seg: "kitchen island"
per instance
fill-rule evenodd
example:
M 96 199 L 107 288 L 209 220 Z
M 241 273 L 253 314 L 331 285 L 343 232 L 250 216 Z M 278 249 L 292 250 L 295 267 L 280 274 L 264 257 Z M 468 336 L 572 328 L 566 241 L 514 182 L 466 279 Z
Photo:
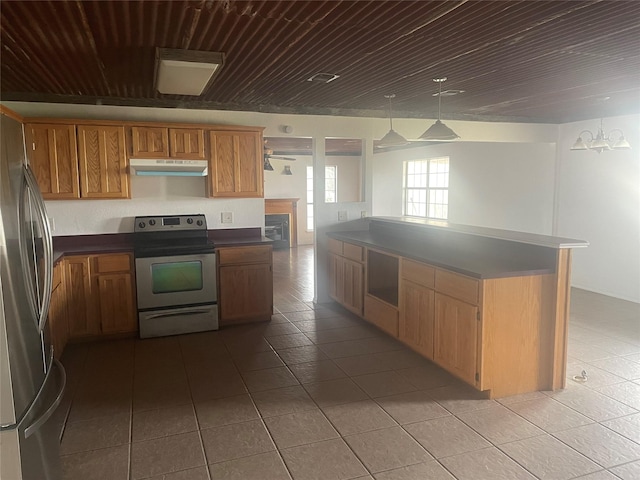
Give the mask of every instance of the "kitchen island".
M 329 232 L 329 292 L 333 299 L 492 398 L 501 397 L 534 391 L 564 388 L 565 382 L 567 334 L 569 315 L 571 249 L 588 246 L 586 241 L 478 227 L 407 217 L 375 217 L 370 220 L 368 230 Z

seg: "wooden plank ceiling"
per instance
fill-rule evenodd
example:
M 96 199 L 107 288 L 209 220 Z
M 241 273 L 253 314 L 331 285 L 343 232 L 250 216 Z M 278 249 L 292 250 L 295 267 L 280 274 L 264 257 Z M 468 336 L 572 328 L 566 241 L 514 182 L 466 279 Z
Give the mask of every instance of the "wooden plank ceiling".
M 436 118 L 437 105 L 435 77 L 448 76 L 444 89 L 461 89 L 465 93 L 443 99 L 443 119 L 494 120 L 555 123 L 640 112 L 640 2 L 600 0 L 420 1 L 156 1 L 3 1 L 1 8 L 1 99 L 6 100 L 45 101 L 362 116 L 387 116 L 385 94 L 395 93 L 394 116 L 412 118 Z M 200 97 L 161 95 L 154 89 L 155 47 L 225 52 L 225 65 L 211 87 Z M 318 72 L 337 74 L 339 78 L 329 83 L 306 81 Z

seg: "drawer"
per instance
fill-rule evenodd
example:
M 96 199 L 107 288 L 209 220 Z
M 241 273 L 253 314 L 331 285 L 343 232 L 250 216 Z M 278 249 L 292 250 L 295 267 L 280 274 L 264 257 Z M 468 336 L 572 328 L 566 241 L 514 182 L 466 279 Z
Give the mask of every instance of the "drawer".
M 343 242 L 332 238 L 328 238 L 328 251 L 342 256 L 343 254 Z
M 271 263 L 272 246 L 268 245 L 266 246 L 227 247 L 219 248 L 217 251 L 217 261 L 219 265 L 247 264 L 262 263 Z
M 440 269 L 436 269 L 435 276 L 435 288 L 438 292 L 458 299 L 471 304 L 477 305 L 479 297 L 479 280 L 469 277 Z
M 435 268 L 431 266 L 402 258 L 401 271 L 402 278 L 423 286 L 430 288 L 435 288 Z
M 350 259 L 362 263 L 364 260 L 364 248 L 360 246 L 351 244 L 349 243 L 343 242 L 343 256 Z
M 364 302 L 364 318 L 389 334 L 396 338 L 398 337 L 398 322 L 399 314 L 396 308 L 370 295 L 365 295 Z
M 100 255 L 95 257 L 96 273 L 101 274 L 117 272 L 127 272 L 131 270 L 131 256 L 128 254 L 117 254 L 113 255 Z

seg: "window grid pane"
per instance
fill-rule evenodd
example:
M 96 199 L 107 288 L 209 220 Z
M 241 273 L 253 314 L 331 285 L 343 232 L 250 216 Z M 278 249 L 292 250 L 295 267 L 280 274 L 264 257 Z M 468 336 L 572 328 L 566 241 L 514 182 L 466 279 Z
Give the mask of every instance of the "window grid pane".
M 426 160 L 404 161 L 404 215 L 443 219 L 448 219 L 448 197 L 449 175 L 449 157 L 440 157 Z

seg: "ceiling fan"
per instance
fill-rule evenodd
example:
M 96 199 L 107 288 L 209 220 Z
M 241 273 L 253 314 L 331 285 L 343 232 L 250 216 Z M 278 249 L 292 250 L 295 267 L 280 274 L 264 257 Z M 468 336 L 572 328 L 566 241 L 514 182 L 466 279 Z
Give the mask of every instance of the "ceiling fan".
M 264 140 L 264 170 L 273 171 L 273 167 L 270 162 L 271 159 L 277 160 L 292 161 L 296 161 L 296 158 L 273 155 L 273 150 L 267 146 L 267 140 Z

